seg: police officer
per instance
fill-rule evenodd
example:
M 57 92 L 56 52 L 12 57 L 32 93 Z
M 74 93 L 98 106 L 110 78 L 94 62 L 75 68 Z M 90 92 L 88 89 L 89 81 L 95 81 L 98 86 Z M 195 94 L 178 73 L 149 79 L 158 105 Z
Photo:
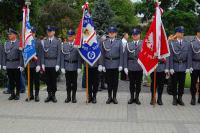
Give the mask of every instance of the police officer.
M 103 71 L 106 72 L 106 78 L 108 86 L 108 98 L 106 102 L 108 104 L 110 104 L 112 101 L 114 104 L 118 104 L 118 102 L 116 96 L 117 96 L 118 84 L 119 71 L 122 71 L 123 61 L 123 47 L 122 42 L 121 40 L 116 38 L 117 32 L 117 31 L 116 27 L 111 26 L 108 30 L 109 33 L 108 34 L 109 38 L 103 42 L 102 54 L 103 66 Z
M 42 47 L 41 42 L 40 40 L 36 38 L 36 28 L 34 27 L 31 28 L 32 36 L 34 37 L 35 43 L 36 56 L 37 58 L 36 60 L 34 59 L 30 61 L 30 100 L 34 100 L 35 98 L 35 102 L 39 102 L 40 98 L 39 100 L 39 94 L 40 80 L 40 76 L 38 75 L 40 75 L 39 71 L 40 73 L 41 59 L 41 49 Z M 33 84 L 35 87 L 35 96 L 33 93 Z M 28 98 L 25 100 L 28 101 Z
M 142 41 L 140 40 L 140 36 L 141 32 L 138 28 L 134 28 L 132 31 L 132 41 L 128 43 L 126 47 L 125 46 L 124 61 L 124 71 L 129 77 L 130 84 L 129 86 L 131 97 L 129 101 L 128 100 L 128 104 L 131 104 L 135 102 L 136 104 L 140 105 L 141 103 L 139 99 L 139 94 L 141 90 L 141 84 L 143 75 L 143 71 L 141 67 L 138 63 L 137 61 L 138 59 L 138 55 L 141 49 L 142 45 Z
M 175 30 L 176 34 L 175 34 L 177 39 L 172 41 L 170 41 L 170 49 L 171 53 L 170 58 L 170 71 L 172 79 L 173 89 L 173 105 L 177 105 L 178 104 L 184 106 L 184 102 L 182 101 L 182 97 L 184 93 L 184 89 L 185 79 L 186 73 L 189 73 L 190 72 L 189 65 L 189 52 L 188 54 L 190 43 L 184 40 L 183 41 L 184 35 L 184 27 L 182 26 L 178 26 L 180 27 L 176 27 Z M 177 97 L 178 94 L 178 99 Z M 177 86 L 178 84 L 178 88 Z
M 45 102 L 47 102 L 51 101 L 55 103 L 57 102 L 57 100 L 55 94 L 57 90 L 57 72 L 59 71 L 60 67 L 60 59 L 61 43 L 55 36 L 55 28 L 56 27 L 48 25 L 50 26 L 47 26 L 47 33 L 48 37 L 43 42 L 43 47 L 41 57 L 42 69 L 45 71 L 46 79 L 47 88 L 48 96 L 45 100 Z
M 167 76 L 169 76 L 169 58 L 165 58 L 167 59 L 159 59 L 158 61 L 158 65 L 156 69 L 156 86 L 158 95 L 157 102 L 158 105 L 163 105 L 162 99 L 162 95 L 164 86 L 165 78 Z M 151 100 L 150 104 L 153 105 L 154 103 L 154 73 L 151 73 L 150 78 L 151 76 Z
M 69 30 L 68 33 L 68 41 L 66 43 L 62 44 L 61 49 L 62 53 L 61 54 L 61 71 L 64 75 L 65 73 L 66 82 L 67 98 L 65 99 L 65 103 L 69 103 L 71 100 L 73 104 L 77 102 L 76 98 L 77 84 L 77 77 L 79 72 L 80 74 L 81 70 L 81 61 L 80 56 L 78 52 L 78 49 L 74 47 L 75 32 L 73 30 Z
M 89 93 L 88 97 L 89 95 L 88 99 L 88 103 L 89 103 L 93 102 L 91 103 L 96 104 L 97 100 L 96 101 L 96 96 L 98 91 L 99 81 L 99 72 L 102 72 L 103 68 L 102 66 L 102 62 L 100 61 L 102 61 L 101 57 L 102 59 L 102 55 L 99 60 L 92 66 L 91 67 L 88 63 L 88 93 Z M 86 70 L 86 66 L 84 69 Z M 99 39 L 98 42 L 99 44 Z M 84 65 L 85 67 L 85 62 Z
M 9 83 L 11 94 L 11 96 L 7 99 L 10 100 L 19 100 L 20 96 L 20 71 L 23 71 L 23 62 L 22 53 L 20 49 L 19 48 L 19 40 L 17 40 L 17 33 L 14 29 L 10 28 L 9 27 L 8 34 L 8 42 L 7 40 L 4 47 L 3 62 L 3 69 L 6 70 L 7 70 L 8 77 L 9 79 Z M 15 86 L 16 88 L 16 93 L 15 90 Z
M 191 77 L 191 87 L 190 89 L 192 97 L 191 101 L 191 105 L 195 105 L 196 103 L 196 95 L 197 91 L 196 84 L 199 77 L 200 79 L 200 26 L 197 28 L 196 29 L 197 34 L 196 37 L 191 41 L 190 50 L 190 57 L 191 57 L 189 61 L 190 61 L 190 65 L 193 71 L 192 70 Z M 199 94 L 198 103 L 200 103 L 200 92 Z

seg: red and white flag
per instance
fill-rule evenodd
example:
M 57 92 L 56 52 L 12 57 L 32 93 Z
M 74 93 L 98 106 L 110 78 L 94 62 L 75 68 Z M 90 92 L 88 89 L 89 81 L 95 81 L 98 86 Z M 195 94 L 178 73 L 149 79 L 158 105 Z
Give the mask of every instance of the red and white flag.
M 139 54 L 138 61 L 139 65 L 140 64 L 144 71 L 146 75 L 148 75 L 156 69 L 158 62 L 159 59 L 163 59 L 169 56 L 170 54 L 169 47 L 166 35 L 163 24 L 161 18 L 162 12 L 163 12 L 161 8 L 159 6 L 158 1 L 156 4 L 156 10 L 154 15 L 153 20 L 147 33 L 143 42 L 142 48 Z

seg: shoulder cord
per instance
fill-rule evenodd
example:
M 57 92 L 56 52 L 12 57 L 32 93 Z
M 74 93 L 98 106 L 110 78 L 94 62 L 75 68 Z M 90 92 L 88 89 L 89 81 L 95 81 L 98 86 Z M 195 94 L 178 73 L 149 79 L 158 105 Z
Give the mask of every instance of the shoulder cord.
M 112 49 L 108 49 L 105 47 L 105 43 L 103 41 L 103 47 L 105 50 L 106 51 L 110 51 Z
M 64 43 L 61 44 L 61 49 L 62 53 L 66 55 L 71 53 L 69 52 L 65 52 L 64 49 Z
M 44 48 L 44 40 L 41 40 L 41 43 L 43 47 L 44 52 L 48 52 L 49 48 L 47 49 Z
M 200 53 L 200 49 L 197 51 L 194 50 L 194 47 L 192 41 L 191 43 L 192 49 L 195 54 L 199 54 Z
M 181 50 L 178 54 L 174 49 L 173 44 L 171 41 L 172 46 L 171 44 L 173 52 L 177 55 L 181 53 Z

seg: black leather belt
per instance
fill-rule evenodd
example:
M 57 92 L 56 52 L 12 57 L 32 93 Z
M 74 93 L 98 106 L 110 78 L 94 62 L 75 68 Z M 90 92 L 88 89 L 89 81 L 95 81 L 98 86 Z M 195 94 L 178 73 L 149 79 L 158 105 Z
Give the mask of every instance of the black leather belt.
M 128 58 L 128 60 L 136 60 L 133 58 Z
M 78 60 L 64 60 L 65 62 L 70 63 L 78 63 Z
M 196 62 L 200 62 L 200 59 L 192 59 L 192 61 Z
M 19 61 L 19 59 L 6 59 L 6 61 L 11 62 Z
M 174 60 L 175 63 L 185 63 L 187 61 L 183 61 L 179 60 L 181 61 L 176 61 Z
M 45 57 L 45 59 L 48 59 L 53 60 L 58 58 L 56 57 Z
M 105 57 L 105 59 L 110 60 L 119 60 L 121 58 L 117 57 L 111 58 Z

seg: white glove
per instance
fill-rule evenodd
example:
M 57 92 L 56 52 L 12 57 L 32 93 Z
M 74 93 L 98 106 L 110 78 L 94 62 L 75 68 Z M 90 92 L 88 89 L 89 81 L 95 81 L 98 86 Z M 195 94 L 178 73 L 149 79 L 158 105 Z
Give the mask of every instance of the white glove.
M 6 70 L 6 66 L 3 66 L 3 70 Z
M 57 65 L 55 67 L 56 72 L 58 72 L 60 67 Z
M 124 68 L 124 71 L 127 76 L 128 74 L 128 68 Z
M 169 73 L 169 70 L 167 69 L 165 69 L 165 73 Z
M 121 71 L 122 71 L 123 67 L 122 69 L 122 66 L 119 66 L 118 70 Z
M 105 72 L 106 72 L 106 68 L 104 67 L 102 67 L 102 71 Z
M 81 69 L 79 67 L 77 70 L 78 75 L 81 71 Z
M 102 72 L 103 68 L 102 65 L 99 65 L 98 67 L 98 71 L 101 72 Z
M 190 69 L 186 69 L 185 73 L 190 73 Z
M 193 71 L 193 68 L 190 68 L 190 73 L 194 72 Z
M 174 69 L 170 69 L 170 74 L 173 75 L 174 73 Z
M 66 69 L 62 68 L 61 71 L 64 75 L 65 74 L 65 70 Z
M 45 66 L 46 65 L 42 64 L 42 70 L 45 71 Z
M 38 73 L 40 70 L 40 66 L 38 66 L 40 65 L 36 66 L 36 72 Z
M 0 66 L 0 71 L 1 69 L 1 64 Z
M 17 68 L 21 71 L 20 72 L 24 71 L 24 68 L 23 67 L 19 67 Z

